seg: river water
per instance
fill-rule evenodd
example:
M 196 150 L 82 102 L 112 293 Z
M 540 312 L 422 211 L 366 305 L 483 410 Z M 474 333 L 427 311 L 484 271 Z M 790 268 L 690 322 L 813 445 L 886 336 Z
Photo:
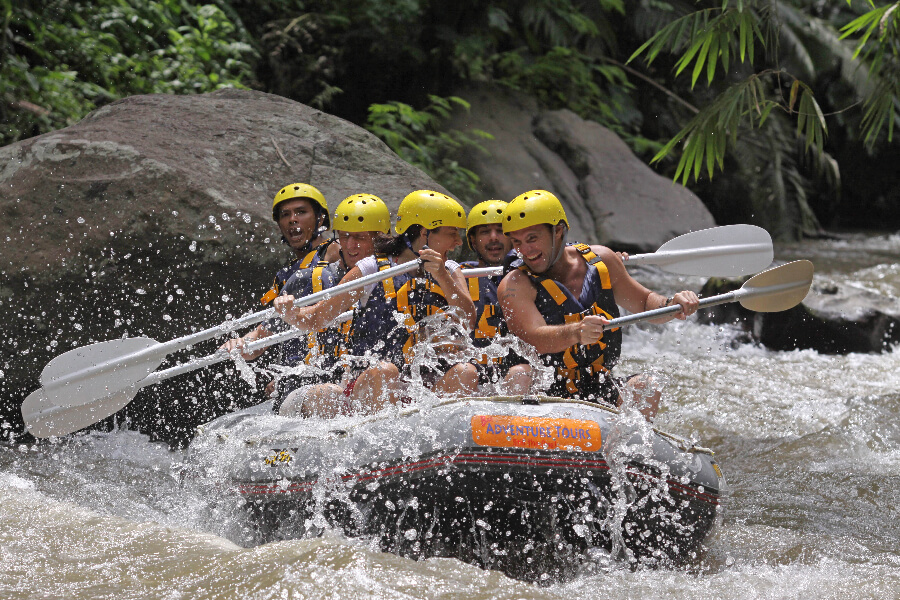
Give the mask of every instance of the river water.
M 366 540 L 348 539 L 335 530 L 320 538 L 279 542 L 246 549 L 230 541 L 240 539 L 241 522 L 180 482 L 185 455 L 132 430 L 84 434 L 34 445 L 0 446 L 0 598 L 296 599 L 300 598 L 891 598 L 900 596 L 900 354 L 899 348 L 882 354 L 822 355 L 810 350 L 776 352 L 745 343 L 734 329 L 687 321 L 627 330 L 620 373 L 651 370 L 666 386 L 658 428 L 695 439 L 714 450 L 731 488 L 722 519 L 701 562 L 681 570 L 631 570 L 612 561 L 593 574 L 545 587 L 520 582 L 450 559 L 412 561 L 376 551 Z M 842 282 L 900 299 L 900 235 L 798 244 L 776 248 L 777 258 L 809 258 L 817 265 L 816 283 Z M 700 287 L 704 280 L 643 271 L 638 277 L 660 291 Z

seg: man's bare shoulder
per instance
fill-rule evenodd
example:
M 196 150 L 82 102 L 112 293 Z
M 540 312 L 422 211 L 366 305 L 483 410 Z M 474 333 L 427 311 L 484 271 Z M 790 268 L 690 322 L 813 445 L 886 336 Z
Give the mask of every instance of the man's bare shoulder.
M 504 295 L 510 293 L 522 292 L 526 290 L 534 290 L 534 287 L 529 277 L 519 269 L 515 269 L 505 275 L 498 287 L 498 295 Z
M 620 263 L 622 262 L 618 255 L 614 251 L 607 247 L 602 245 L 591 245 L 590 247 L 593 252 L 602 260 L 606 263 L 610 261 L 616 261 Z

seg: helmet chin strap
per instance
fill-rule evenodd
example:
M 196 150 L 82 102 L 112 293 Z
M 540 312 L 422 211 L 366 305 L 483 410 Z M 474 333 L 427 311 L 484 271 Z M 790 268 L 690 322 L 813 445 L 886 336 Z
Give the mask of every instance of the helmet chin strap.
M 560 242 L 559 248 L 556 247 L 555 226 L 553 227 L 553 245 L 551 249 L 551 258 L 547 270 L 551 269 L 558 261 L 561 257 L 566 245 L 568 228 L 564 227 L 562 238 Z

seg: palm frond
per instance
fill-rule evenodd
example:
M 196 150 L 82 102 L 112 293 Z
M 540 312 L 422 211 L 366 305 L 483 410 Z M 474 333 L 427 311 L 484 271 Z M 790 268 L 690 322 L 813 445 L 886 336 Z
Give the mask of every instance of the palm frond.
M 708 84 L 712 83 L 718 63 L 727 73 L 732 56 L 740 57 L 740 62 L 753 61 L 755 41 L 764 42 L 757 14 L 742 7 L 727 8 L 727 1 L 722 9 L 703 9 L 674 20 L 659 31 L 633 53 L 628 62 L 643 54 L 648 65 L 652 63 L 662 51 L 682 53 L 675 65 L 676 77 L 692 64 L 692 88 L 705 70 Z

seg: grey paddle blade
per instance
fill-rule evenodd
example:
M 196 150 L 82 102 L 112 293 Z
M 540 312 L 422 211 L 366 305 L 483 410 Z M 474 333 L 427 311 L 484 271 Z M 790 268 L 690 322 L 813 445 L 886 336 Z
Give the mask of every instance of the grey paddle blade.
M 139 337 L 106 341 L 74 349 L 56 357 L 48 363 L 42 372 L 40 379 L 46 398 L 56 406 L 79 406 L 127 388 L 146 377 L 163 362 L 165 355 L 142 352 L 160 343 L 150 338 Z
M 798 260 L 761 273 L 749 279 L 736 294 L 741 305 L 746 308 L 758 312 L 779 312 L 792 308 L 801 302 L 808 294 L 813 279 L 814 265 L 808 260 Z
M 733 277 L 756 273 L 768 267 L 772 263 L 774 256 L 771 238 L 766 230 L 756 226 L 742 224 L 717 227 L 684 234 L 663 244 L 658 251 L 648 256 L 647 264 L 655 264 L 672 273 L 687 275 L 703 275 L 723 277 Z M 630 260 L 626 264 L 639 264 Z
M 127 390 L 72 406 L 60 406 L 47 399 L 43 389 L 40 388 L 30 394 L 24 401 L 21 408 L 23 418 L 27 429 L 34 437 L 43 438 L 69 434 L 89 426 L 113 414 L 128 404 L 133 398 L 137 390 Z

